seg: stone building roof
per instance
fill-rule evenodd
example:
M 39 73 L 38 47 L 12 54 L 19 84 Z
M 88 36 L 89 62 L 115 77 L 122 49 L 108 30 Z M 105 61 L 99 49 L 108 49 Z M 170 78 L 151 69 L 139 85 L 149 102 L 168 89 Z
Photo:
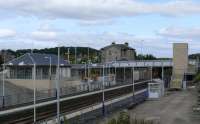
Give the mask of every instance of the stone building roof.
M 23 55 L 10 61 L 6 63 L 5 64 L 5 65 L 9 65 L 11 66 L 15 65 L 16 66 L 20 66 L 21 64 L 21 66 L 25 65 L 23 66 L 30 65 L 34 65 L 34 64 L 42 66 L 49 66 L 50 62 L 50 59 L 47 59 L 51 57 L 51 62 L 52 66 L 56 66 L 58 62 L 58 60 L 57 55 L 51 54 L 47 54 L 31 53 L 27 53 Z M 69 66 L 69 65 L 68 61 L 66 61 L 62 58 L 60 58 L 60 65 L 63 66 Z
M 112 44 L 102 48 L 100 49 L 103 50 L 107 49 L 111 47 L 116 47 L 124 49 L 136 50 L 135 49 L 129 46 L 128 47 L 128 43 L 122 44 L 118 44 L 112 43 Z

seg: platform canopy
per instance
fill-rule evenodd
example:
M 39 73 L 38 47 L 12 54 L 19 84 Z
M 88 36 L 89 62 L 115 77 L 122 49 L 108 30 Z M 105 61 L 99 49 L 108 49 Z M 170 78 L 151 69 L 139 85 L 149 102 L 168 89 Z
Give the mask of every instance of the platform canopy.
M 51 60 L 51 64 L 52 66 L 56 66 L 58 62 L 58 58 L 57 55 L 52 54 L 48 54 L 32 53 L 27 53 L 23 55 L 10 61 L 6 63 L 5 64 L 5 65 L 10 66 L 31 66 L 35 64 L 35 65 L 40 66 L 49 66 L 50 62 L 50 58 Z M 60 58 L 60 66 L 69 66 L 69 65 L 68 61 L 67 61 L 62 58 Z

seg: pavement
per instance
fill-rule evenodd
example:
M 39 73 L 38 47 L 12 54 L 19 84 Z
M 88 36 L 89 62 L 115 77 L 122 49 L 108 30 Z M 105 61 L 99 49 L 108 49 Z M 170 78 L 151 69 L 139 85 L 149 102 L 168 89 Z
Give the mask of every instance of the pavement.
M 193 110 L 193 106 L 197 104 L 197 93 L 195 89 L 194 88 L 190 88 L 190 89 L 182 91 L 170 91 L 166 92 L 164 96 L 158 100 L 148 100 L 138 105 L 132 109 L 128 110 L 129 115 L 133 118 L 150 120 L 154 120 L 154 122 L 158 122 L 155 124 L 200 124 L 200 113 L 194 113 Z M 115 112 L 109 115 L 105 118 L 98 121 L 100 124 L 104 124 L 109 120 L 112 118 L 116 118 L 119 115 L 120 111 Z
M 198 117 L 192 112 L 193 105 L 195 105 L 197 101 L 197 97 L 196 94 L 195 89 L 189 89 L 185 91 L 175 91 L 167 92 L 166 95 L 159 100 L 149 100 L 139 105 L 133 109 L 131 110 L 129 110 L 130 115 L 135 116 L 138 118 L 152 119 L 159 120 L 160 122 L 160 124 L 200 124 L 200 115 L 198 115 Z

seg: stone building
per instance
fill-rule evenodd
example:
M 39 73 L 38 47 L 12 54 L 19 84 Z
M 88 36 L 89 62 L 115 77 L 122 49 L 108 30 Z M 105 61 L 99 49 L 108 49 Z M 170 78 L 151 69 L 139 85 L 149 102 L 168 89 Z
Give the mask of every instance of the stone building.
M 112 43 L 112 44 L 101 49 L 101 61 L 104 62 L 117 61 L 121 61 L 125 60 L 123 61 L 135 60 L 136 53 L 135 49 L 131 48 L 127 42 L 123 44 L 115 44 L 115 42 Z

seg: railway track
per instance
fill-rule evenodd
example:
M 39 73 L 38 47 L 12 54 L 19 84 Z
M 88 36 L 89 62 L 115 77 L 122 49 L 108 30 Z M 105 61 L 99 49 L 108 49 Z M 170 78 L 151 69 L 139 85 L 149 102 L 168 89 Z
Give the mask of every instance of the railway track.
M 102 92 L 97 92 L 97 93 L 82 97 L 74 98 L 64 101 L 60 102 L 60 110 L 61 114 L 65 113 L 66 114 L 94 105 L 100 103 L 102 103 Z M 0 116 L 0 120 L 1 124 L 26 124 L 33 123 L 33 109 L 28 109 L 28 110 L 17 112 L 12 114 L 8 114 L 3 116 Z M 37 121 L 41 121 L 46 119 L 49 118 L 56 116 L 56 103 L 54 103 L 41 107 L 37 107 L 36 110 L 36 117 Z M 133 92 L 133 87 L 134 86 L 130 85 L 129 86 L 107 91 L 105 91 L 105 101 L 107 101 L 129 93 Z M 148 82 L 139 82 L 135 84 L 134 89 L 135 92 L 143 89 L 147 88 L 148 84 Z

